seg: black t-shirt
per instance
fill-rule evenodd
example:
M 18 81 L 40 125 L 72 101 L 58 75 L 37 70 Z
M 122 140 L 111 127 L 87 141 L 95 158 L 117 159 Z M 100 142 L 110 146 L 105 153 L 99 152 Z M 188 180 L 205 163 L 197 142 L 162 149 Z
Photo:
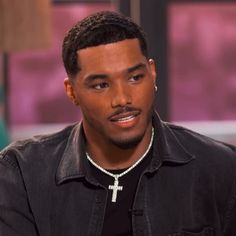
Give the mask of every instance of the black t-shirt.
M 132 235 L 132 229 L 131 216 L 130 209 L 131 211 L 139 178 L 141 174 L 150 162 L 151 157 L 150 150 L 146 157 L 133 169 L 129 172 L 123 176 L 119 178 L 119 186 L 123 186 L 123 189 L 117 191 L 117 197 L 116 202 L 112 202 L 112 195 L 113 191 L 108 189 L 108 185 L 114 185 L 114 178 L 104 173 L 95 167 L 90 163 L 92 167 L 92 172 L 94 176 L 98 181 L 101 184 L 106 187 L 108 192 L 108 196 L 103 227 L 102 236 L 128 236 Z M 114 174 L 120 174 L 127 169 L 122 169 L 120 170 L 107 170 Z

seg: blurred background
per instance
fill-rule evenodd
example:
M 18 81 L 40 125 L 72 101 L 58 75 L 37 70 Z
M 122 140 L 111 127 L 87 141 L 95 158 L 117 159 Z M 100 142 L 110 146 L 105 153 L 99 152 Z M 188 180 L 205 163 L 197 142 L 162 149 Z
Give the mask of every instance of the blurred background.
M 73 122 L 80 120 L 80 110 L 72 104 L 64 93 L 63 81 L 66 76 L 61 59 L 61 46 L 63 38 L 68 29 L 78 21 L 90 14 L 102 10 L 109 10 L 121 12 L 131 17 L 144 28 L 147 34 L 150 56 L 156 61 L 158 72 L 158 92 L 156 105 L 162 119 L 179 124 L 219 140 L 236 145 L 236 1 L 218 0 L 118 0 L 85 0 L 50 0 L 0 0 L 0 150 L 12 141 L 29 137 L 38 134 L 54 132 Z

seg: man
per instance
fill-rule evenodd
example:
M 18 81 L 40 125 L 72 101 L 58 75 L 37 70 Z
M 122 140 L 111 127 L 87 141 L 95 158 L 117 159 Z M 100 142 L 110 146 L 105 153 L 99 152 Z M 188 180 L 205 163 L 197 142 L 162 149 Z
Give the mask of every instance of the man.
M 34 236 L 65 235 L 106 235 L 113 236 L 117 235 L 190 236 L 236 235 L 236 152 L 235 147 L 218 142 L 186 129 L 161 121 L 154 109 L 156 71 L 154 61 L 148 57 L 146 41 L 142 30 L 129 19 L 119 14 L 110 12 L 100 12 L 86 18 L 71 29 L 65 37 L 63 47 L 63 60 L 68 77 L 64 82 L 66 93 L 75 105 L 80 107 L 82 114 L 82 123 L 73 125 L 55 134 L 37 137 L 12 144 L 1 153 L 0 170 L 0 234 L 5 236 L 26 235 Z

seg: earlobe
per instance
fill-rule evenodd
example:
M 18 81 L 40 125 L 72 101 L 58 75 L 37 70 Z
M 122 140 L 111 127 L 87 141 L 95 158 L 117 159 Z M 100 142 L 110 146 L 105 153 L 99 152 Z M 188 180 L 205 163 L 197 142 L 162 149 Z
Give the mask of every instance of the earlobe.
M 69 78 L 66 78 L 64 81 L 64 86 L 66 93 L 69 98 L 75 105 L 79 105 L 78 101 L 77 100 L 75 95 L 73 86 L 72 86 L 70 81 Z

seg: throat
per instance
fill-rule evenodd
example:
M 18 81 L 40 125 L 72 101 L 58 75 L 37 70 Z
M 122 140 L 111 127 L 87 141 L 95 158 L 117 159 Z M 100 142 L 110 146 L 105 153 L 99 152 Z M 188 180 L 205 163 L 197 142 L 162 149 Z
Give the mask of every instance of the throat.
M 104 162 L 104 159 L 99 158 L 99 155 L 94 155 L 90 153 L 86 152 L 87 158 L 92 164 L 98 168 L 103 171 L 106 171 L 106 169 L 111 170 L 117 170 L 129 168 L 128 169 L 132 168 L 142 161 L 147 154 L 151 148 L 153 142 L 154 134 L 154 129 L 152 129 L 152 132 L 150 140 L 145 152 L 140 155 L 136 155 L 138 154 L 134 152 L 136 150 L 130 150 L 129 149 L 130 153 L 120 153 L 114 152 L 114 154 L 112 154 L 112 158 L 110 157 L 111 153 L 110 155 L 106 155 L 104 156 L 109 158 L 105 159 L 106 162 Z M 136 154 L 135 155 L 135 156 L 132 155 Z M 115 156 L 116 158 L 113 157 Z
M 106 142 L 102 140 L 99 143 L 95 142 L 91 142 L 91 140 L 86 140 L 86 148 L 87 152 L 94 162 L 100 166 L 105 169 L 112 170 L 129 168 L 131 166 L 137 161 L 144 155 L 146 155 L 152 144 L 154 135 L 154 129 L 151 128 L 150 131 L 145 132 L 142 136 L 142 140 L 138 141 L 138 145 L 133 143 L 130 147 L 126 146 L 128 148 L 122 148 L 111 142 Z

